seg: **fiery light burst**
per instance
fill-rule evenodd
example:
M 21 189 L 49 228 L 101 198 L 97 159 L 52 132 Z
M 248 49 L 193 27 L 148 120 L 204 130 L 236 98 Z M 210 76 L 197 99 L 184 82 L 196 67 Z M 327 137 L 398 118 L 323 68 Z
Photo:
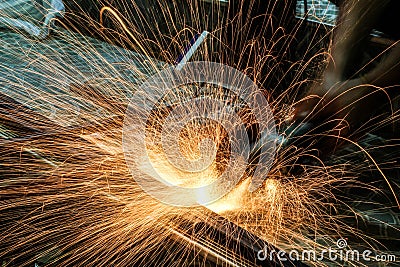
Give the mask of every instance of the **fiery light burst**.
M 262 187 L 252 193 L 247 190 L 252 177 L 244 176 L 234 189 L 217 201 L 203 206 L 184 208 L 163 204 L 145 193 L 137 184 L 125 162 L 122 140 L 125 110 L 133 93 L 146 78 L 171 65 L 193 35 L 211 27 L 210 36 L 194 56 L 193 60 L 217 61 L 240 69 L 256 83 L 269 91 L 267 97 L 275 116 L 277 128 L 281 130 L 288 126 L 286 118 L 290 117 L 298 90 L 308 83 L 305 76 L 319 68 L 318 60 L 324 55 L 322 49 L 315 54 L 315 48 L 310 46 L 305 56 L 294 62 L 288 62 L 284 55 L 297 42 L 293 37 L 302 27 L 294 22 L 289 33 L 278 27 L 287 17 L 276 18 L 276 12 L 285 7 L 284 1 L 270 1 L 267 15 L 260 20 L 266 37 L 253 35 L 256 21 L 249 16 L 252 8 L 240 3 L 235 6 L 237 12 L 220 17 L 229 8 L 221 3 L 189 1 L 184 5 L 187 13 L 180 13 L 181 5 L 176 1 L 156 3 L 159 13 L 152 9 L 145 13 L 139 4 L 120 6 L 123 13 L 132 15 L 126 18 L 111 6 L 101 10 L 102 24 L 98 24 L 86 14 L 75 15 L 67 14 L 71 21 L 59 21 L 59 25 L 71 28 L 71 22 L 83 21 L 85 27 L 107 42 L 123 46 L 99 45 L 99 41 L 85 36 L 79 31 L 56 30 L 53 37 L 43 41 L 32 40 L 18 33 L 8 33 L 12 39 L 1 39 L 1 53 L 8 59 L 0 63 L 2 69 L 7 75 L 0 78 L 1 85 L 5 85 L 3 103 L 8 103 L 1 112 L 1 123 L 5 125 L 8 136 L 1 139 L 0 186 L 0 215 L 1 221 L 0 258 L 6 266 L 32 266 L 33 262 L 58 266 L 149 266 L 167 262 L 181 265 L 195 266 L 192 259 L 199 257 L 193 244 L 175 233 L 183 222 L 208 222 L 211 226 L 217 214 L 281 248 L 313 249 L 321 250 L 341 236 L 358 236 L 364 245 L 373 246 L 373 238 L 343 222 L 343 209 L 352 212 L 334 193 L 343 188 L 358 186 L 372 191 L 378 189 L 358 181 L 358 173 L 376 167 L 370 160 L 356 164 L 349 162 L 326 165 L 318 159 L 311 145 L 322 134 L 304 133 L 305 141 L 297 146 L 279 147 L 271 169 Z M 205 159 L 209 163 L 207 169 L 191 174 L 172 167 L 157 142 L 162 133 L 162 115 L 154 115 L 149 123 L 149 129 L 147 152 L 157 172 L 172 184 L 190 187 L 209 184 L 217 179 L 226 166 L 230 141 L 222 126 L 212 121 L 202 122 L 193 120 L 185 126 L 178 139 L 180 152 L 190 161 Z M 206 203 L 208 192 L 199 192 L 198 203 Z M 168 33 L 154 25 L 164 20 Z M 315 35 L 311 41 L 317 45 L 320 41 L 320 36 Z M 205 233 L 211 229 L 198 229 L 198 234 Z M 283 81 L 290 76 L 288 85 Z M 297 168 L 303 171 L 288 171 Z M 397 119 L 396 112 L 391 118 Z

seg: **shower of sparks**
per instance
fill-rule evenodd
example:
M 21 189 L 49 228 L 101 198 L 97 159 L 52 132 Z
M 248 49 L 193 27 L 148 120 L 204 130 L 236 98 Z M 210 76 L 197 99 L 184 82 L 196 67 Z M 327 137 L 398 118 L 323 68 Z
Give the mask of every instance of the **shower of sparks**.
M 251 194 L 247 189 L 252 177 L 244 177 L 237 187 L 217 201 L 204 206 L 183 208 L 166 205 L 146 194 L 136 183 L 125 162 L 122 146 L 122 132 L 125 110 L 133 93 L 147 77 L 171 65 L 196 33 L 210 31 L 207 39 L 190 60 L 218 61 L 241 70 L 268 93 L 267 97 L 276 118 L 277 128 L 284 129 L 287 125 L 300 90 L 310 83 L 310 73 L 316 73 L 322 64 L 318 63 L 326 54 L 310 45 L 303 58 L 296 62 L 288 62 L 284 56 L 297 41 L 292 37 L 302 26 L 294 24 L 292 33 L 276 27 L 276 19 L 284 21 L 288 17 L 274 18 L 271 12 L 282 8 L 282 1 L 269 1 L 271 14 L 267 14 L 262 21 L 263 32 L 272 39 L 252 35 L 254 25 L 246 12 L 248 7 L 239 3 L 236 16 L 215 18 L 227 8 L 224 2 L 195 4 L 188 0 L 185 6 L 187 14 L 179 13 L 178 1 L 158 1 L 159 14 L 151 8 L 146 15 L 137 4 L 122 7 L 126 13 L 141 19 L 137 24 L 111 6 L 100 11 L 101 24 L 81 14 L 78 21 L 85 21 L 80 30 L 85 27 L 108 42 L 121 45 L 130 51 L 117 47 L 109 48 L 108 54 L 101 53 L 93 43 L 97 42 L 78 31 L 56 30 L 53 37 L 43 41 L 31 40 L 19 33 L 14 33 L 15 42 L 0 39 L 1 51 L 10 61 L 0 62 L 0 66 L 7 75 L 1 78 L 3 104 L 10 97 L 21 104 L 11 104 L 1 111 L 0 128 L 5 135 L 0 140 L 0 262 L 6 266 L 31 266 L 35 263 L 62 266 L 141 266 L 174 261 L 177 266 L 190 265 L 191 257 L 196 257 L 196 249 L 191 242 L 171 230 L 180 225 L 181 220 L 213 222 L 216 213 L 280 248 L 314 249 L 321 250 L 328 245 L 319 240 L 329 237 L 330 246 L 341 236 L 356 236 L 364 245 L 373 246 L 373 238 L 345 223 L 342 219 L 353 212 L 334 192 L 357 186 L 373 191 L 379 189 L 358 180 L 360 172 L 371 169 L 381 171 L 376 179 L 386 179 L 381 169 L 381 163 L 368 156 L 360 163 L 345 162 L 326 165 L 317 157 L 312 142 L 322 134 L 305 133 L 302 146 L 279 147 L 273 166 L 262 187 Z M 155 143 L 147 147 L 154 168 L 173 184 L 195 187 L 211 183 L 225 167 L 226 154 L 222 153 L 229 142 L 223 129 L 214 123 L 189 123 L 179 137 L 181 153 L 189 160 L 197 160 L 203 155 L 216 156 L 209 167 L 200 173 L 189 174 L 173 168 L 154 140 L 162 132 L 156 127 L 162 118 L 155 115 L 147 138 Z M 161 18 L 168 23 L 169 34 L 158 32 L 157 23 Z M 396 120 L 399 114 L 393 113 L 390 119 L 382 120 L 375 128 Z M 206 203 L 208 192 L 199 192 L 198 203 Z M 211 139 L 216 146 L 217 150 L 202 143 L 205 137 Z M 291 83 L 281 92 L 283 77 L 290 77 Z M 83 70 L 75 64 L 74 57 L 87 64 Z M 310 44 L 318 45 L 320 36 L 310 36 Z M 205 17 L 203 12 L 207 6 L 212 17 Z M 60 20 L 59 25 L 67 27 L 68 23 Z M 143 27 L 149 27 L 149 33 L 142 32 Z M 385 167 L 394 166 L 384 161 Z M 325 136 L 333 135 L 328 131 Z M 302 171 L 290 171 L 296 168 Z

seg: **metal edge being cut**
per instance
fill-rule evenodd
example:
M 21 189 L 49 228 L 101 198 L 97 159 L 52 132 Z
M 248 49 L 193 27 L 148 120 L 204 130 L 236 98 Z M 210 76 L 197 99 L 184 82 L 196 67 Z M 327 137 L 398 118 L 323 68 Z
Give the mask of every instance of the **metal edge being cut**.
M 127 108 L 124 120 L 122 141 L 125 160 L 135 181 L 140 185 L 143 190 L 158 200 L 166 204 L 186 207 L 209 204 L 217 200 L 229 192 L 239 183 L 247 167 L 247 161 L 244 161 L 243 166 L 237 166 L 239 161 L 235 158 L 230 158 L 228 165 L 217 180 L 209 184 L 197 188 L 180 186 L 165 180 L 154 166 L 146 147 L 146 127 L 152 111 L 166 94 L 170 93 L 172 88 L 177 88 L 189 84 L 207 84 L 228 89 L 245 103 L 255 117 L 259 127 L 259 134 L 263 136 L 277 136 L 272 112 L 263 93 L 251 79 L 241 72 L 229 66 L 213 62 L 198 61 L 185 64 L 181 70 L 171 67 L 161 71 L 150 77 L 136 90 Z M 248 159 L 251 147 L 243 125 L 238 125 L 243 123 L 235 112 L 228 108 L 225 100 L 204 98 L 197 97 L 172 110 L 173 117 L 165 121 L 178 124 L 161 127 L 178 132 L 183 123 L 189 117 L 196 118 L 201 117 L 213 120 L 221 124 L 228 133 L 231 150 L 230 157 L 237 155 Z M 266 177 L 275 157 L 276 143 L 275 138 L 268 138 L 260 147 L 260 154 L 258 163 L 252 175 L 249 191 L 253 191 L 261 186 Z M 176 154 L 179 149 L 179 143 L 174 150 L 171 140 L 176 142 L 177 136 L 169 138 L 163 138 L 162 146 L 170 149 L 163 149 L 168 159 L 168 163 L 181 171 L 193 172 L 202 168 L 192 168 L 194 163 L 183 156 Z M 198 195 L 207 193 L 208 198 L 200 203 Z M 228 115 L 221 118 L 218 114 L 222 113 Z M 234 175 L 229 171 L 236 170 Z

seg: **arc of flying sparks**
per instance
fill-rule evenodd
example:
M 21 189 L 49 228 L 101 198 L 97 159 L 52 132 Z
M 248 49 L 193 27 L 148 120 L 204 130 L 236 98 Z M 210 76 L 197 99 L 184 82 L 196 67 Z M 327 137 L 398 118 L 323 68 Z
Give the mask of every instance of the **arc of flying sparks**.
M 145 48 L 141 45 L 139 41 L 128 28 L 116 11 L 114 11 L 111 7 L 105 6 L 106 7 L 102 7 L 100 11 L 100 23 L 104 28 L 103 21 L 103 13 L 106 11 L 110 12 L 114 17 L 120 24 L 125 32 L 132 38 L 135 43 L 139 48 L 142 53 L 149 59 L 153 58 L 147 53 L 147 52 Z M 152 61 L 151 59 L 150 61 L 151 63 L 155 70 L 157 68 Z
M 343 140 L 347 141 L 359 148 L 372 162 L 382 176 L 385 180 L 391 192 L 395 199 L 397 205 L 400 209 L 400 202 L 390 182 L 379 166 L 378 164 L 372 156 L 360 145 L 358 143 L 351 140 L 347 138 L 335 135 L 333 135 L 325 134 L 324 136 L 334 137 L 335 138 L 339 138 Z

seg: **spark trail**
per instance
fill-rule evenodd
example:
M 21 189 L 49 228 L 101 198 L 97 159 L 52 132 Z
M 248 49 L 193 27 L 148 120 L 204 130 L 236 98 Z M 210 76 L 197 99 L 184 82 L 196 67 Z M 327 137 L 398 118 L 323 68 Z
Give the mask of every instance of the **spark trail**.
M 392 160 L 371 163 L 368 157 L 364 162 L 341 161 L 339 156 L 333 165 L 319 159 L 314 143 L 319 137 L 332 135 L 336 131 L 306 132 L 300 142 L 287 146 L 278 146 L 276 156 L 261 188 L 251 193 L 248 189 L 252 174 L 244 174 L 235 188 L 218 200 L 204 206 L 181 207 L 164 204 L 143 191 L 128 167 L 124 156 L 122 135 L 126 110 L 135 92 L 152 98 L 151 91 L 136 92 L 147 78 L 171 66 L 193 36 L 207 29 L 209 35 L 190 61 L 211 61 L 232 66 L 245 74 L 265 92 L 278 132 L 282 133 L 290 124 L 289 119 L 300 90 L 310 83 L 305 77 L 323 67 L 320 59 L 325 56 L 324 38 L 316 34 L 310 37 L 311 46 L 295 61 L 289 61 L 288 57 L 297 41 L 294 37 L 302 26 L 297 20 L 286 26 L 289 19 L 284 11 L 280 17 L 275 15 L 287 6 L 281 1 L 270 1 L 265 14 L 253 19 L 248 15 L 258 7 L 241 3 L 234 6 L 190 1 L 181 6 L 177 1 L 161 1 L 146 11 L 140 3 L 122 4 L 117 8 L 109 5 L 100 11 L 100 24 L 87 14 L 65 14 L 71 21 L 58 21 L 60 26 L 49 39 L 40 41 L 31 39 L 20 32 L 1 32 L 1 125 L 2 129 L 0 165 L 0 261 L 7 266 L 30 266 L 34 264 L 54 266 L 154 266 L 168 263 L 173 266 L 194 266 L 193 262 L 200 261 L 206 266 L 189 237 L 175 234 L 182 221 L 202 221 L 208 228 L 216 219 L 216 213 L 262 239 L 284 249 L 324 249 L 342 236 L 357 237 L 364 246 L 373 247 L 374 238 L 342 221 L 346 214 L 353 216 L 351 208 L 336 192 L 354 187 L 375 191 L 380 190 L 359 180 L 359 174 L 377 166 L 386 169 L 395 166 Z M 235 113 L 239 113 L 247 130 L 257 128 L 252 113 L 234 107 L 237 103 L 216 88 L 199 84 L 192 84 L 164 97 L 147 122 L 145 141 L 148 155 L 155 169 L 166 176 L 170 183 L 193 187 L 215 182 L 228 166 L 231 146 L 228 133 L 219 122 Z M 171 108 L 165 109 L 165 102 L 183 103 L 195 95 L 212 97 L 225 107 L 218 120 L 191 120 L 177 136 L 166 136 L 179 142 L 179 153 L 189 161 L 207 159 L 207 168 L 193 173 L 174 167 L 161 145 L 163 123 Z M 398 119 L 398 113 L 393 113 L 390 120 L 382 120 L 372 127 L 378 128 Z M 198 196 L 200 204 L 207 197 L 206 192 Z M 211 230 L 197 229 L 198 237 Z M 104 41 L 87 37 L 88 31 Z M 161 20 L 167 31 L 156 26 Z M 205 139 L 211 140 L 213 145 L 204 144 Z M 259 35 L 253 36 L 256 29 L 261 30 Z M 321 266 L 320 262 L 309 264 Z M 242 164 L 239 159 L 233 164 Z

